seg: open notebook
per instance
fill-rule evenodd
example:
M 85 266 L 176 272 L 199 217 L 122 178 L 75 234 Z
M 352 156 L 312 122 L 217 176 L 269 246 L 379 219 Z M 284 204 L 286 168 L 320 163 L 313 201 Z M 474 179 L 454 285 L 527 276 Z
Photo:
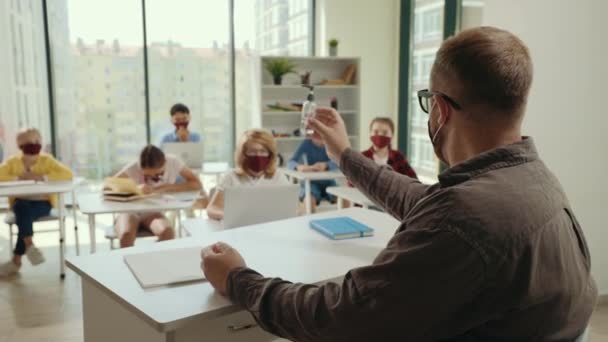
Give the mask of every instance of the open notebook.
M 185 248 L 132 254 L 124 256 L 124 260 L 142 287 L 146 289 L 156 287 L 183 283 L 203 280 L 205 279 L 200 266 L 201 256 L 200 258 L 201 247 L 194 247 L 192 248 Z

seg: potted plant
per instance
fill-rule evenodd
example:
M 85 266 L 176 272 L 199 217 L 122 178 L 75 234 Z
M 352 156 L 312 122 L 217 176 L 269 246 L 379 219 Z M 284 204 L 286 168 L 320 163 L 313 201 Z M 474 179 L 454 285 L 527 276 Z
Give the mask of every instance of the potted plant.
M 339 41 L 337 39 L 333 38 L 334 39 L 329 40 L 328 45 L 329 43 L 329 55 L 333 57 L 337 56 L 337 50 Z
M 274 84 L 277 85 L 281 85 L 283 76 L 290 73 L 295 73 L 295 69 L 296 65 L 293 62 L 286 58 L 275 58 L 273 59 L 269 59 L 264 62 L 266 70 L 272 75 Z

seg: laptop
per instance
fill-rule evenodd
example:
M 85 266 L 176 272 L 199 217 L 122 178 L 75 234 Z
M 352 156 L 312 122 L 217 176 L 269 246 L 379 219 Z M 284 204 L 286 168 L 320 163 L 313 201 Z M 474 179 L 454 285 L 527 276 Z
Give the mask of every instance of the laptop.
M 251 187 L 234 187 L 226 188 L 224 192 L 224 218 L 223 223 L 225 229 L 245 226 L 295 217 L 297 215 L 299 188 L 297 185 L 262 185 Z
M 204 154 L 203 143 L 201 142 L 180 142 L 176 143 L 165 143 L 161 146 L 164 153 L 173 155 L 179 158 L 184 162 L 186 166 L 192 169 L 201 169 L 202 167 Z

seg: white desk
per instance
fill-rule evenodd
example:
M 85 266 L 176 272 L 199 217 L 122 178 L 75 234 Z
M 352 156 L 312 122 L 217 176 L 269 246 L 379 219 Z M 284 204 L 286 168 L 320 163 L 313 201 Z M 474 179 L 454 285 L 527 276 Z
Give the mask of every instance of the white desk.
M 340 279 L 350 269 L 370 264 L 392 236 L 399 223 L 387 214 L 358 208 L 343 210 L 223 231 L 198 238 L 188 238 L 118 250 L 107 254 L 68 258 L 67 265 L 82 277 L 84 329 L 85 342 L 122 341 L 182 342 L 187 341 L 270 341 L 277 338 L 263 332 L 257 327 L 235 331 L 229 327 L 253 324 L 254 320 L 251 315 L 216 293 L 208 282 L 200 282 L 143 290 L 123 260 L 124 254 L 180 248 L 206 246 L 221 240 L 231 244 L 241 252 L 249 266 L 267 276 L 278 276 L 291 281 L 317 284 Z M 349 216 L 376 229 L 374 237 L 337 241 L 331 240 L 309 228 L 310 218 L 328 218 L 337 216 Z
M 281 169 L 288 177 L 296 179 L 299 181 L 304 181 L 305 187 L 305 202 L 306 214 L 310 215 L 312 211 L 311 208 L 311 181 L 328 180 L 335 180 L 345 178 L 345 176 L 339 171 L 308 172 L 299 172 L 301 171 L 286 169 Z
M 191 237 L 199 238 L 203 237 L 208 236 L 208 234 L 224 230 L 223 221 L 220 221 L 204 217 L 196 218 L 188 219 L 182 221 L 182 227 L 185 232 Z
M 38 182 L 34 184 L 0 187 L 0 197 L 17 197 L 43 195 L 58 194 L 58 207 L 57 209 L 59 218 L 60 252 L 60 276 L 63 280 L 65 276 L 65 207 L 63 194 L 66 193 L 73 192 L 74 190 L 83 180 L 81 177 L 70 181 Z M 78 241 L 77 226 L 75 225 L 76 237 L 76 244 L 78 247 Z M 74 210 L 74 221 L 76 225 L 76 215 Z
M 198 193 L 199 192 L 186 192 L 184 193 L 177 193 L 164 195 L 131 202 L 121 202 L 105 201 L 101 193 L 83 193 L 77 194 L 77 201 L 79 209 L 83 214 L 88 215 L 91 246 L 91 253 L 95 253 L 96 249 L 95 227 L 96 225 L 95 216 L 99 214 L 132 213 L 160 212 L 165 211 L 176 211 L 177 219 L 179 225 L 181 209 L 182 210 L 191 208 Z
M 368 208 L 377 205 L 369 199 L 362 193 L 357 189 L 353 187 L 343 186 L 345 187 L 329 187 L 326 189 L 327 193 L 331 194 L 337 197 L 338 209 L 342 209 L 344 204 L 344 200 L 347 200 L 353 203 L 358 204 L 366 208 Z

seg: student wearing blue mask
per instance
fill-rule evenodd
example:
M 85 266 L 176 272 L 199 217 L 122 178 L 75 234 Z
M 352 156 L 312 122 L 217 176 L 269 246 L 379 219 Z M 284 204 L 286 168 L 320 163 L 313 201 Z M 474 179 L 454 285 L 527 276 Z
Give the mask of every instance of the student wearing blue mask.
M 172 124 L 175 126 L 175 130 L 163 136 L 159 146 L 161 146 L 166 143 L 185 142 L 199 142 L 203 139 L 200 134 L 195 132 L 191 132 L 188 128 L 190 121 L 190 111 L 188 107 L 180 102 L 171 107 L 170 112 Z
M 310 138 L 305 140 L 300 144 L 288 163 L 288 168 L 302 172 L 314 172 L 331 171 L 339 169 L 338 165 L 331 161 L 327 154 L 323 141 L 317 138 Z M 314 213 L 316 207 L 324 199 L 330 202 L 334 202 L 334 198 L 326 192 L 327 187 L 336 186 L 335 180 L 323 180 L 321 181 L 311 181 L 311 208 Z M 303 212 L 305 193 L 303 182 L 300 191 L 301 211 Z

